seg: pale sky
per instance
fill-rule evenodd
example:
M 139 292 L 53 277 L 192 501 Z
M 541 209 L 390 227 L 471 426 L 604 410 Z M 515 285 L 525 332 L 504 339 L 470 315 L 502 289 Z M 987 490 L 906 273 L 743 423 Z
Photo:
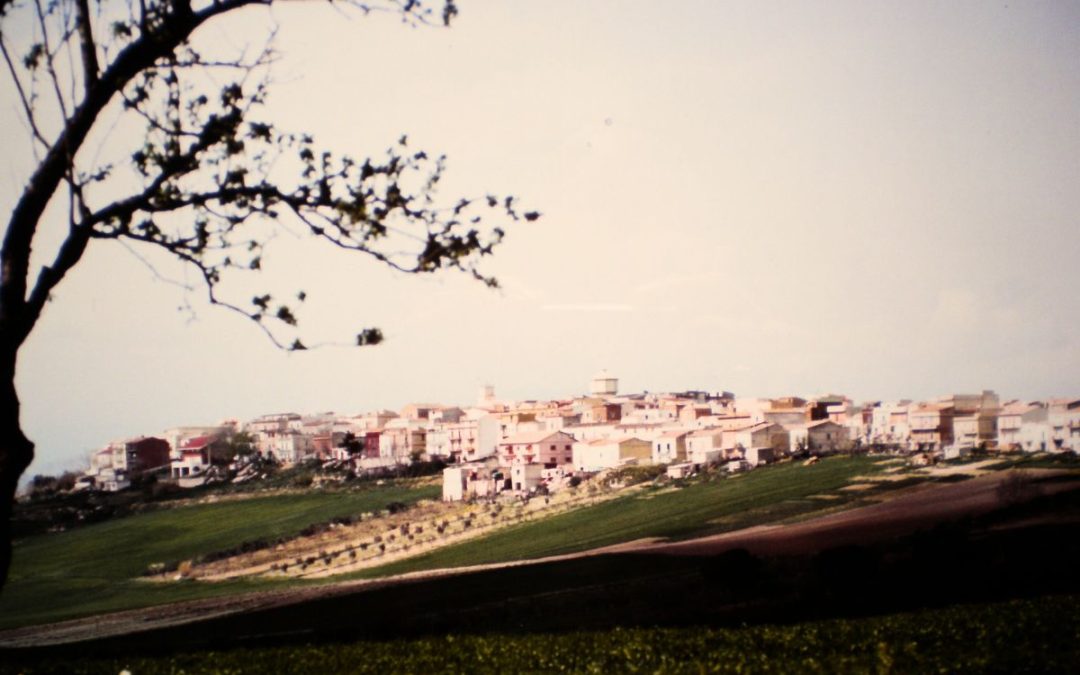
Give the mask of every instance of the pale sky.
M 496 292 L 460 276 L 408 278 L 282 232 L 265 256 L 266 275 L 310 294 L 300 325 L 319 340 L 346 340 L 361 326 L 380 325 L 388 342 L 375 348 L 279 353 L 252 324 L 159 280 L 126 249 L 100 241 L 58 290 L 21 356 L 18 380 L 26 432 L 39 444 L 33 474 L 71 467 L 110 439 L 279 411 L 354 413 L 418 401 L 470 404 L 484 382 L 507 400 L 580 394 L 601 367 L 620 378 L 621 390 L 726 389 L 747 397 L 842 392 L 858 400 L 916 398 L 993 388 L 1006 399 L 1080 394 L 1080 4 L 955 2 L 552 2 L 464 0 L 453 28 L 410 28 L 389 17 L 349 17 L 314 3 L 254 10 L 196 36 L 209 45 L 253 45 L 271 17 L 280 25 L 270 111 L 282 128 L 311 132 L 319 144 L 358 156 L 379 152 L 404 132 L 415 146 L 450 157 L 442 197 L 515 194 L 544 218 L 513 226 L 487 267 L 505 286 Z M 28 175 L 27 145 L 10 84 L 2 87 L 0 205 L 6 213 Z M 160 274 L 184 280 L 185 270 L 153 257 Z M 126 153 L 138 139 L 118 131 L 109 140 Z

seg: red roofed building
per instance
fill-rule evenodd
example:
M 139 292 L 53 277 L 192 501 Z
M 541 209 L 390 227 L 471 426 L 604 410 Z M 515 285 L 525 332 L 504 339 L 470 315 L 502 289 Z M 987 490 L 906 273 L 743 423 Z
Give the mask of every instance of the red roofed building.
M 178 456 L 171 461 L 170 474 L 174 479 L 188 478 L 203 475 L 211 463 L 211 447 L 215 440 L 213 436 L 206 435 L 195 437 L 182 441 L 177 452 Z

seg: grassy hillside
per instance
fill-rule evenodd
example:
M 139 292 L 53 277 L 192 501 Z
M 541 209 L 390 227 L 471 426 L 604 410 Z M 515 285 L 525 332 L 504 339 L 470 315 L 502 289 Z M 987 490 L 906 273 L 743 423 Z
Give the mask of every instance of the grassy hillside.
M 440 549 L 431 553 L 352 575 L 358 577 L 374 577 L 411 571 L 534 558 L 580 551 L 648 537 L 681 539 L 727 531 L 780 520 L 843 504 L 868 493 L 836 492 L 857 476 L 874 474 L 883 468 L 880 459 L 865 457 L 834 457 L 810 466 L 792 463 L 763 468 L 735 477 L 718 476 L 715 480 L 698 482 L 678 490 L 652 489 L 564 514 L 498 531 L 483 538 Z M 821 495 L 832 495 L 835 499 L 821 499 Z M 894 486 L 884 485 L 879 489 L 888 489 Z
M 307 525 L 342 516 L 381 509 L 391 502 L 409 503 L 439 496 L 438 485 L 416 488 L 398 484 L 355 491 L 313 492 L 182 507 L 130 516 L 65 532 L 29 538 L 18 543 L 10 583 L 0 596 L 0 629 L 188 599 L 283 587 L 281 581 L 151 583 L 135 580 L 152 563 L 178 562 L 254 540 L 295 535 Z M 686 538 L 786 519 L 848 503 L 867 494 L 839 491 L 856 477 L 884 469 L 880 459 L 864 457 L 835 457 L 808 467 L 796 462 L 767 467 L 733 478 L 718 474 L 677 488 L 647 488 L 632 495 L 554 517 L 510 527 L 487 536 L 354 575 L 372 577 L 408 571 L 531 558 L 584 550 L 646 537 Z
M 265 583 L 206 584 L 159 584 L 135 581 L 151 563 L 167 563 L 190 559 L 248 541 L 293 536 L 308 525 L 343 516 L 379 510 L 392 502 L 410 503 L 439 497 L 441 488 L 433 483 L 419 488 L 402 483 L 353 491 L 332 491 L 282 495 L 180 507 L 129 516 L 60 533 L 37 536 L 17 542 L 9 583 L 0 596 L 0 627 L 23 625 L 119 609 L 267 587 Z

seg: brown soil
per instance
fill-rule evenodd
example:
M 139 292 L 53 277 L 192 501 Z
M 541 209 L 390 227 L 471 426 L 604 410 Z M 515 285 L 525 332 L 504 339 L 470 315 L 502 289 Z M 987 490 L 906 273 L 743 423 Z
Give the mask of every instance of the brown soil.
M 420 579 L 459 575 L 481 570 L 541 563 L 617 552 L 646 552 L 676 555 L 711 555 L 735 548 L 745 548 L 759 555 L 788 554 L 808 554 L 841 545 L 879 541 L 907 534 L 943 521 L 988 513 L 1001 505 L 998 487 L 1012 472 L 1001 472 L 954 484 L 916 486 L 887 501 L 785 525 L 762 526 L 681 542 L 641 540 L 589 551 L 540 559 L 417 572 L 382 579 L 349 581 L 304 588 L 279 590 L 177 603 L 0 632 L 0 647 L 23 647 L 52 645 L 137 632 L 153 628 L 180 625 L 212 617 L 285 605 Z M 1040 485 L 1040 495 L 1077 489 L 1079 483 L 1072 481 Z M 1065 471 L 1034 470 L 1024 472 L 1033 478 L 1069 474 Z

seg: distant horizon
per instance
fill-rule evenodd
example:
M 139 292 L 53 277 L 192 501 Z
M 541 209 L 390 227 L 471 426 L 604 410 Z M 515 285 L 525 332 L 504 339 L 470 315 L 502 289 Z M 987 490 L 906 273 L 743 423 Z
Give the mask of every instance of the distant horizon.
M 39 452 L 27 475 L 54 471 L 111 439 L 217 417 L 249 418 L 263 410 L 374 409 L 421 398 L 465 402 L 486 381 L 504 398 L 549 398 L 586 390 L 592 372 L 607 367 L 627 390 L 726 389 L 740 395 L 835 391 L 859 400 L 927 399 L 954 391 L 992 390 L 1016 400 L 1070 394 L 1080 377 L 1080 139 L 1080 3 L 906 2 L 658 3 L 641 0 L 463 2 L 451 28 L 409 27 L 392 17 L 315 3 L 247 7 L 227 21 L 199 29 L 192 43 L 213 53 L 259 45 L 275 27 L 277 59 L 263 116 L 285 131 L 311 133 L 317 145 L 358 158 L 377 155 L 405 133 L 412 148 L 448 158 L 437 199 L 513 195 L 540 220 L 512 224 L 481 270 L 501 281 L 494 291 L 463 275 L 408 276 L 310 241 L 294 223 L 283 221 L 263 255 L 259 292 L 307 299 L 295 312 L 306 344 L 354 342 L 358 329 L 379 326 L 387 340 L 376 347 L 279 351 L 251 323 L 207 304 L 196 273 L 157 251 L 96 240 L 58 288 L 20 353 L 16 379 L 24 430 Z M 9 212 L 34 168 L 33 153 L 11 81 L 0 89 L 0 210 Z M 142 142 L 141 126 L 124 123 L 96 136 L 87 152 L 124 162 Z M 63 208 L 50 208 L 34 245 L 33 276 L 68 223 Z M 251 289 L 241 283 L 220 290 L 229 299 L 249 303 Z M 23 36 L 11 35 L 13 53 L 24 54 Z M 112 195 L 90 193 L 95 207 Z
M 341 410 L 323 407 L 308 409 L 276 409 L 245 416 L 223 415 L 218 418 L 178 422 L 155 429 L 116 434 L 86 450 L 84 454 L 68 456 L 63 464 L 55 463 L 47 470 L 34 470 L 39 464 L 38 458 L 20 480 L 20 489 L 24 488 L 35 475 L 53 475 L 68 471 L 78 470 L 72 462 L 79 463 L 80 467 L 88 464 L 90 455 L 110 443 L 138 437 L 155 437 L 172 428 L 185 427 L 214 426 L 229 420 L 235 420 L 241 424 L 260 417 L 289 414 L 309 415 L 330 414 L 346 417 L 353 417 L 380 410 L 388 410 L 396 412 L 409 405 L 418 403 L 463 408 L 476 407 L 478 402 L 465 403 L 454 400 L 441 400 L 419 397 L 406 400 L 398 405 L 377 405 L 354 411 Z M 819 392 L 812 394 L 793 392 L 771 395 L 744 396 L 727 389 L 704 389 L 696 387 L 680 387 L 675 389 L 620 391 L 610 396 L 615 398 L 651 394 L 661 395 L 691 392 L 703 392 L 709 394 L 720 394 L 726 391 L 735 395 L 736 404 L 739 399 L 771 400 L 792 396 L 805 399 L 809 401 L 828 396 L 846 396 L 856 407 L 871 403 L 923 402 L 956 395 L 978 395 L 988 391 L 997 395 L 1002 405 L 1013 401 L 1028 402 L 1046 402 L 1063 399 L 1080 399 L 1080 395 L 1059 395 L 1028 397 L 1013 397 L 991 388 L 967 391 L 960 390 L 923 397 L 855 398 L 844 392 Z M 549 397 L 538 397 L 506 398 L 500 397 L 496 386 L 494 404 L 512 404 L 530 402 L 568 401 L 577 398 L 588 398 L 596 396 L 587 392 Z

